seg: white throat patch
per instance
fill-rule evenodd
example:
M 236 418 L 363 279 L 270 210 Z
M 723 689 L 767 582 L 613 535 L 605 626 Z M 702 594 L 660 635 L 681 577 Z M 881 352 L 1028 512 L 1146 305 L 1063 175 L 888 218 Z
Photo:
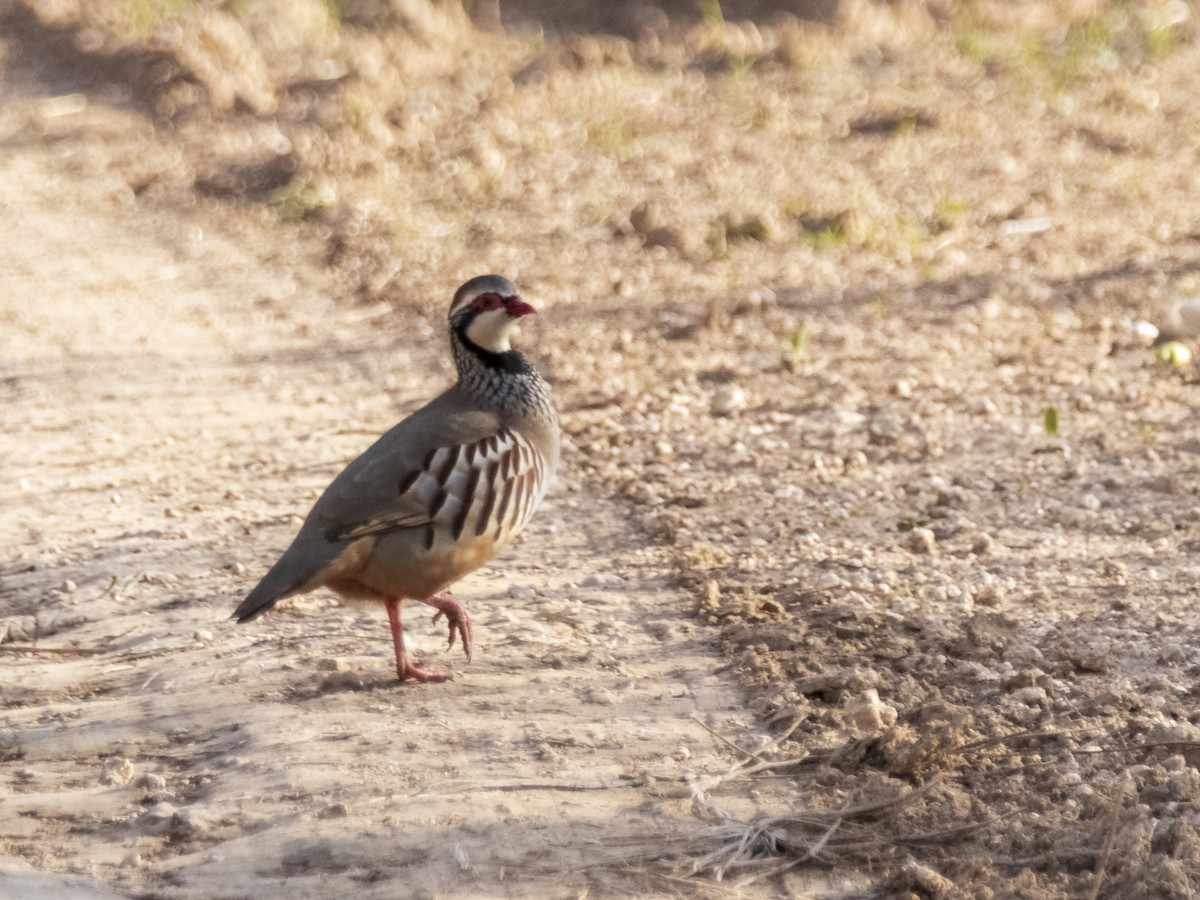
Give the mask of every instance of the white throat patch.
M 466 335 L 469 340 L 484 350 L 497 353 L 508 352 L 511 348 L 509 337 L 516 323 L 516 319 L 510 317 L 504 308 L 479 313 L 466 328 Z

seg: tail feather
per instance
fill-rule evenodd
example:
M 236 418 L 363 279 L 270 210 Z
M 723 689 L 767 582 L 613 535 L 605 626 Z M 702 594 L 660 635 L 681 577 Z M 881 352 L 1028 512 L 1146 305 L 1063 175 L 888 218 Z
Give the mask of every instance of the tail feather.
M 293 591 L 275 592 L 269 584 L 270 579 L 268 574 L 236 608 L 231 617 L 241 624 L 252 620 L 273 608 L 278 601 L 289 595 Z
M 338 548 L 325 542 L 303 542 L 298 538 L 237 607 L 231 617 L 239 623 L 251 621 L 274 607 L 280 600 L 316 587 L 321 582 L 316 578 L 336 557 Z

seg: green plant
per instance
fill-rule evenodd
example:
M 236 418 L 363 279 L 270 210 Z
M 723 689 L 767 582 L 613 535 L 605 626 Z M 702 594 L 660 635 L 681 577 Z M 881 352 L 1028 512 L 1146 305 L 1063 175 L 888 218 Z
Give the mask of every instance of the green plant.
M 280 188 L 272 194 L 269 203 L 285 221 L 298 221 L 310 218 L 333 204 L 336 198 L 336 193 L 333 188 L 327 185 L 319 185 L 292 183 Z
M 637 130 L 633 121 L 626 116 L 615 116 L 596 123 L 588 127 L 588 139 L 598 150 L 623 162 L 641 156 Z
M 699 0 L 701 19 L 705 26 L 710 29 L 718 29 L 724 26 L 725 20 L 719 0 Z
M 195 0 L 127 0 L 123 5 L 126 18 L 132 31 L 137 35 L 145 37 L 155 32 L 162 23 L 180 15 L 189 7 L 195 5 Z
M 885 297 L 878 296 L 864 304 L 864 311 L 873 317 L 881 319 L 886 317 L 888 313 L 888 307 Z
M 786 335 L 786 348 L 781 360 L 781 364 L 786 371 L 795 372 L 803 361 L 807 359 L 810 340 L 810 334 L 805 324 L 801 322 Z
M 1059 435 L 1059 415 L 1056 407 L 1046 407 L 1043 412 L 1043 429 L 1047 435 L 1053 437 Z
M 801 230 L 801 238 L 815 249 L 821 250 L 844 244 L 848 241 L 848 213 L 843 212 L 830 215 L 817 215 L 807 214 L 796 216 Z
M 959 217 L 969 209 L 968 205 L 953 195 L 943 194 L 934 202 L 930 230 L 935 233 L 941 233 L 949 230 L 954 227 Z

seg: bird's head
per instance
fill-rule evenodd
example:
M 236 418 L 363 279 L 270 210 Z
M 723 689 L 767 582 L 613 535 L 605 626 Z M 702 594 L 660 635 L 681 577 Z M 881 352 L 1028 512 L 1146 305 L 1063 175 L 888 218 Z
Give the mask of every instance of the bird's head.
M 515 285 L 507 279 L 497 275 L 484 275 L 472 279 L 461 286 L 456 292 L 448 314 L 451 326 L 477 347 L 492 353 L 504 353 L 511 349 L 509 341 L 510 332 L 521 317 L 536 313 L 535 309 L 521 298 Z

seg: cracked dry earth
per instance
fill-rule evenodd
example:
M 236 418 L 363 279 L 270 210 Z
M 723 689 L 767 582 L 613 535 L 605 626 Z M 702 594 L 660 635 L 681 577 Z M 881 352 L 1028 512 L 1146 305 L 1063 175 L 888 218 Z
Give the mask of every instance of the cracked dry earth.
M 625 512 L 584 487 L 570 465 L 519 544 L 456 589 L 477 622 L 475 662 L 442 651 L 445 631 L 412 605 L 407 615 L 418 658 L 459 675 L 444 685 L 395 685 L 386 619 L 376 608 L 342 607 L 329 595 L 311 595 L 245 627 L 227 622 L 229 611 L 289 540 L 311 500 L 345 461 L 448 377 L 439 297 L 416 328 L 402 328 L 390 308 L 334 304 L 294 260 L 256 253 L 234 217 L 130 212 L 114 218 L 101 182 L 73 191 L 19 154 L 8 157 L 0 184 L 0 255 L 5 309 L 3 473 L 3 711 L 0 715 L 0 895 L 11 897 L 566 896 L 604 888 L 606 875 L 574 871 L 633 842 L 703 825 L 691 816 L 686 777 L 727 767 L 731 752 L 706 729 L 738 737 L 754 727 L 707 628 L 695 621 L 666 566 L 630 532 Z M 744 789 L 721 801 L 745 816 L 758 807 Z M 547 332 L 536 325 L 523 342 L 534 349 Z

